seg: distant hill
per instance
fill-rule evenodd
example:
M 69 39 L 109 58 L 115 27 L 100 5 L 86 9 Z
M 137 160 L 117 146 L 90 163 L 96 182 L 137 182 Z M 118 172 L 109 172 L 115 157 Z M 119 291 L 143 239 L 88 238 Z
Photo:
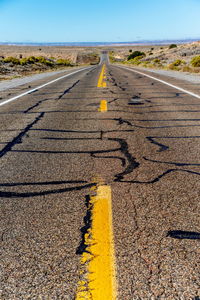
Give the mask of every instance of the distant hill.
M 189 43 L 194 42 L 200 40 L 200 38 L 196 39 L 190 39 L 170 40 L 144 40 L 138 41 L 118 42 L 54 42 L 50 43 L 34 42 L 0 42 L 0 45 L 6 45 L 25 46 L 58 46 L 79 47 L 94 47 L 120 45 L 118 46 L 141 45 L 162 45 L 174 43 L 179 44 Z

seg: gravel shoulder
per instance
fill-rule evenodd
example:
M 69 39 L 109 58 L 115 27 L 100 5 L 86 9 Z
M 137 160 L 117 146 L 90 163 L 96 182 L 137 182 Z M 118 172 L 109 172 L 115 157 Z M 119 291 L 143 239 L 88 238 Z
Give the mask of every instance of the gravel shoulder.
M 58 71 L 48 72 L 37 74 L 32 75 L 23 77 L 24 78 L 17 78 L 9 80 L 1 81 L 0 82 L 0 91 L 2 91 L 20 86 L 34 81 L 37 80 L 43 79 L 59 74 L 65 73 L 66 71 L 78 69 L 76 68 L 69 68 L 62 70 Z
M 130 65 L 118 64 L 118 65 L 122 66 L 122 65 L 127 67 L 129 68 L 133 68 L 142 71 L 147 71 L 153 73 L 170 77 L 181 80 L 189 81 L 188 82 L 196 84 L 200 83 L 200 74 L 194 74 L 176 71 L 164 70 L 155 69 L 139 67 L 131 66 Z

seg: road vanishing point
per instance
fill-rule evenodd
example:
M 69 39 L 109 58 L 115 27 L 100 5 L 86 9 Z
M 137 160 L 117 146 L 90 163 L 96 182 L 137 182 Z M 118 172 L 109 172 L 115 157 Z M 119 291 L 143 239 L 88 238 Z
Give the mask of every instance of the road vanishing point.
M 200 89 L 197 84 L 149 72 L 121 65 L 110 64 L 106 53 L 102 53 L 100 65 L 65 70 L 62 75 L 56 74 L 48 77 L 15 87 L 0 92 L 0 161 L 1 172 L 0 187 L 0 275 L 0 300 L 6 300 L 118 300 L 200 300 L 200 183 Z

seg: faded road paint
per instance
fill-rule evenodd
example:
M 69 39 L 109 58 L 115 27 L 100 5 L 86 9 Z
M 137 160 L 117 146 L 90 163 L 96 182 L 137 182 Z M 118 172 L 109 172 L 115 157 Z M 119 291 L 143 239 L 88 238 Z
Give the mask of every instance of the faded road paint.
M 87 248 L 83 253 L 81 259 L 81 270 L 80 275 L 81 279 L 78 284 L 78 288 L 76 300 L 84 299 L 87 300 L 91 299 L 96 300 L 113 300 L 117 298 L 116 272 L 115 269 L 114 241 L 113 238 L 112 215 L 111 190 L 110 186 L 102 185 L 95 188 L 96 195 L 90 197 L 89 207 L 88 208 L 91 212 L 91 226 L 85 235 L 85 243 L 87 244 Z

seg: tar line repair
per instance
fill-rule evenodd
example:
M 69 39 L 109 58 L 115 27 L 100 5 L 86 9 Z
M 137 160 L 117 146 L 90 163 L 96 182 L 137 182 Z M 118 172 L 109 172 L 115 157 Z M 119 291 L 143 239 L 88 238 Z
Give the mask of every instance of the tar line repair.
M 117 299 L 117 293 L 116 272 L 114 240 L 113 233 L 112 210 L 112 204 L 111 187 L 105 184 L 101 178 L 97 176 L 93 181 L 96 185 L 91 188 L 91 195 L 86 195 L 86 202 L 87 212 L 84 218 L 84 226 L 81 230 L 82 234 L 82 240 L 77 250 L 77 254 L 81 255 L 80 264 L 81 264 L 80 273 L 80 278 L 77 289 L 76 300 L 86 299 L 87 300 L 93 299 L 94 300 L 100 300 L 104 299 L 109 300 L 113 300 Z M 97 87 L 104 88 L 106 87 L 106 82 L 105 65 L 103 65 L 98 82 Z M 107 112 L 107 100 L 102 100 L 100 104 L 99 112 Z

